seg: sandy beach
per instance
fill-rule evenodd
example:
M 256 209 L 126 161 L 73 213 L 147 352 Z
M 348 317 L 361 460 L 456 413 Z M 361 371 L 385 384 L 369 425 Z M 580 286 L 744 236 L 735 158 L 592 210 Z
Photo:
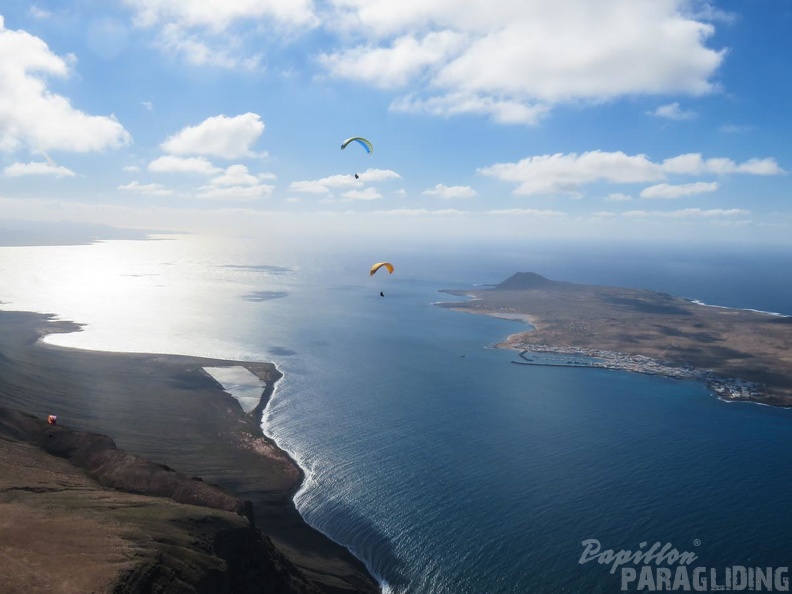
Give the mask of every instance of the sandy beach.
M 323 592 L 375 592 L 380 590 L 362 563 L 342 547 L 306 524 L 291 501 L 304 476 L 298 466 L 261 432 L 259 425 L 261 409 L 245 415 L 238 403 L 202 368 L 242 365 L 267 382 L 263 397 L 267 398 L 281 375 L 272 364 L 217 360 L 172 355 L 128 354 L 74 350 L 45 345 L 38 340 L 47 333 L 79 331 L 78 324 L 53 320 L 51 316 L 24 312 L 0 312 L 0 405 L 45 419 L 50 414 L 58 415 L 58 426 L 109 435 L 120 449 L 208 483 L 215 484 L 252 503 L 255 525 L 285 557 L 299 569 L 310 583 Z

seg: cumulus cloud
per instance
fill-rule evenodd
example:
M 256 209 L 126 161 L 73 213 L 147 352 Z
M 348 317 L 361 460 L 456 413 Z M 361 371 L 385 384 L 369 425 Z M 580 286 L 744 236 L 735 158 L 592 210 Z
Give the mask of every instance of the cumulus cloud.
M 74 177 L 76 174 L 71 169 L 48 162 L 39 162 L 21 163 L 17 162 L 7 166 L 4 170 L 4 174 L 9 177 L 17 177 L 31 175 L 49 175 L 57 177 Z
M 706 173 L 717 174 L 743 173 L 757 175 L 777 175 L 785 172 L 772 157 L 763 159 L 753 158 L 739 164 L 728 158 L 715 158 L 705 159 L 698 153 L 688 153 L 664 160 L 662 164 L 663 171 L 676 174 L 702 174 Z
M 273 194 L 275 186 L 261 183 L 264 179 L 273 179 L 271 174 L 252 175 L 246 165 L 236 164 L 223 169 L 216 169 L 214 173 L 221 173 L 209 180 L 208 184 L 198 188 L 195 196 L 202 199 L 213 200 L 248 201 L 269 197 Z
M 567 216 L 567 213 L 561 211 L 532 209 L 499 209 L 488 211 L 484 214 L 500 216 L 518 216 L 534 218 L 554 218 Z
M 401 209 L 396 209 L 373 211 L 369 214 L 373 215 L 395 217 L 401 216 L 418 217 L 427 215 L 440 217 L 451 216 L 457 216 L 468 215 L 470 212 L 454 209 L 437 209 L 433 210 L 425 209 L 415 209 L 399 208 Z
M 137 181 L 133 181 L 128 184 L 120 185 L 116 189 L 150 195 L 161 195 L 161 196 L 173 194 L 173 191 L 159 184 L 152 183 L 146 184 L 142 184 Z
M 368 201 L 382 198 L 382 194 L 374 188 L 369 187 L 361 190 L 351 190 L 341 193 L 345 201 Z
M 405 88 L 413 84 L 412 97 L 394 101 L 394 109 L 419 110 L 446 115 L 457 113 L 486 113 L 500 121 L 533 123 L 552 105 L 566 101 L 601 101 L 623 96 L 680 94 L 699 97 L 718 88 L 713 78 L 726 52 L 706 45 L 714 33 L 714 12 L 689 13 L 689 0 L 562 0 L 552 3 L 467 0 L 463 11 L 451 0 L 335 0 L 335 18 L 327 21 L 350 34 L 364 30 L 367 43 L 321 55 L 321 62 L 332 76 L 362 81 L 372 85 Z M 394 75 L 386 79 L 384 71 Z
M 317 194 L 329 194 L 333 188 L 343 188 L 360 187 L 363 185 L 361 181 L 357 180 L 351 175 L 335 175 L 315 180 L 308 180 L 291 182 L 289 189 L 297 192 Z
M 707 183 L 705 182 L 697 182 L 693 183 L 677 185 L 672 185 L 664 183 L 645 188 L 640 193 L 640 198 L 648 198 L 673 199 L 708 192 L 713 192 L 717 190 L 720 185 L 716 182 Z
M 450 31 L 431 32 L 419 39 L 409 35 L 397 38 L 387 47 L 380 48 L 364 45 L 344 50 L 334 54 L 321 54 L 318 60 L 333 76 L 366 82 L 381 88 L 398 88 L 403 86 L 427 67 L 443 61 L 456 54 L 461 50 L 466 40 L 465 35 Z
M 468 186 L 446 186 L 443 184 L 437 184 L 434 188 L 428 189 L 422 192 L 423 195 L 436 196 L 443 199 L 468 198 L 472 198 L 477 195 L 476 191 L 472 188 Z
M 250 174 L 247 167 L 241 164 L 237 164 L 227 168 L 222 175 L 212 179 L 210 183 L 214 185 L 229 186 L 257 186 L 262 178 Z
M 359 180 L 366 182 L 379 182 L 391 179 L 401 179 L 400 175 L 394 171 L 382 169 L 367 169 L 359 174 Z
M 134 21 L 136 26 L 156 29 L 159 47 L 164 51 L 183 59 L 189 64 L 234 69 L 251 69 L 259 67 L 263 57 L 258 53 L 248 54 L 239 39 L 255 34 L 257 29 L 266 30 L 269 36 L 282 32 L 288 35 L 296 31 L 310 29 L 317 25 L 318 19 L 311 0 L 206 0 L 191 2 L 182 2 L 174 0 L 123 0 L 135 13 Z M 228 34 L 228 30 L 233 27 L 234 35 Z
M 609 201 L 627 201 L 632 200 L 632 196 L 622 193 L 613 193 L 608 195 L 605 199 Z
M 555 2 L 466 0 L 463 10 L 454 0 L 331 0 L 322 3 L 309 0 L 211 0 L 181 3 L 175 0 L 123 0 L 134 11 L 136 25 L 157 29 L 160 47 L 195 64 L 235 68 L 257 67 L 263 57 L 246 51 L 247 44 L 236 41 L 260 30 L 289 41 L 315 28 L 323 27 L 323 37 L 333 42 L 332 49 L 318 50 L 315 61 L 330 76 L 401 93 L 392 103 L 392 109 L 424 112 L 445 116 L 466 113 L 485 115 L 501 123 L 534 124 L 558 102 L 602 101 L 627 96 L 703 95 L 719 89 L 715 77 L 727 50 L 712 46 L 716 24 L 726 20 L 722 11 L 701 8 L 708 3 L 674 0 L 559 0 Z
M 167 139 L 160 146 L 164 152 L 179 155 L 201 155 L 214 156 L 229 159 L 244 157 L 256 156 L 251 149 L 253 145 L 264 131 L 265 126 L 259 115 L 252 113 L 248 113 L 233 117 L 221 115 L 208 118 L 196 126 L 188 126 Z
M 683 110 L 678 102 L 674 102 L 659 107 L 649 114 L 657 117 L 677 121 L 691 120 L 697 118 L 697 112 L 690 110 Z
M 239 21 L 260 19 L 285 24 L 300 26 L 312 25 L 316 23 L 311 0 L 290 0 L 286 2 L 279 0 L 203 0 L 199 2 L 184 2 L 176 0 L 124 0 L 135 12 L 136 23 L 140 26 L 153 26 L 165 23 L 174 23 L 184 27 L 201 27 L 216 32 L 221 32 L 234 23 Z
M 259 53 L 247 56 L 238 54 L 240 50 L 234 47 L 236 37 L 225 37 L 219 46 L 215 43 L 211 43 L 197 35 L 189 33 L 180 27 L 172 24 L 166 24 L 160 31 L 159 44 L 162 49 L 181 58 L 190 65 L 197 66 L 210 66 L 228 69 L 255 70 L 261 65 L 262 57 Z
M 696 208 L 690 208 L 672 211 L 657 211 L 635 210 L 622 212 L 622 216 L 630 218 L 672 218 L 676 219 L 685 218 L 714 218 L 740 216 L 748 215 L 751 212 L 741 209 L 714 209 L 704 210 Z
M 255 184 L 253 185 L 232 186 L 210 185 L 199 188 L 195 196 L 202 199 L 219 200 L 230 200 L 249 201 L 268 197 L 272 195 L 274 189 L 273 185 Z
M 186 173 L 213 174 L 222 170 L 215 166 L 209 161 L 202 157 L 180 157 L 172 155 L 166 155 L 156 159 L 148 164 L 148 170 L 155 172 L 178 173 Z
M 527 195 L 538 194 L 567 194 L 578 195 L 581 185 L 597 181 L 606 181 L 616 183 L 630 183 L 650 181 L 662 179 L 663 174 L 658 165 L 651 162 L 647 156 L 642 154 L 631 156 L 621 152 L 590 151 L 579 155 L 575 153 L 544 155 L 526 158 L 516 163 L 502 163 L 479 169 L 479 173 L 505 181 L 519 183 L 515 193 Z
M 544 155 L 525 158 L 515 163 L 502 163 L 478 169 L 479 174 L 518 184 L 514 193 L 523 195 L 564 194 L 579 196 L 583 185 L 598 182 L 621 184 L 653 182 L 666 179 L 668 175 L 731 174 L 776 175 L 785 173 L 772 158 L 751 159 L 739 164 L 727 158 L 715 158 L 705 159 L 698 153 L 685 154 L 666 159 L 660 163 L 653 162 L 645 154 L 629 155 L 622 152 L 591 151 L 579 155 L 575 153 Z
M 14 151 L 25 146 L 32 150 L 49 150 L 53 149 L 77 152 L 90 152 L 123 146 L 131 141 L 130 135 L 114 117 L 89 115 L 72 106 L 69 99 L 50 90 L 47 84 L 47 77 L 67 78 L 77 60 L 73 56 L 61 57 L 53 53 L 44 41 L 24 31 L 5 29 L 4 20 L 0 15 L 0 86 L 3 96 L 0 106 L 0 151 Z
M 472 114 L 489 116 L 496 122 L 506 124 L 523 124 L 534 125 L 539 123 L 550 111 L 550 106 L 542 104 L 526 104 L 518 100 L 497 98 L 480 94 L 474 95 L 463 93 L 451 93 L 444 96 L 437 96 L 425 99 L 409 95 L 393 101 L 390 107 L 393 111 L 412 113 L 427 113 L 433 115 L 446 117 L 462 114 Z

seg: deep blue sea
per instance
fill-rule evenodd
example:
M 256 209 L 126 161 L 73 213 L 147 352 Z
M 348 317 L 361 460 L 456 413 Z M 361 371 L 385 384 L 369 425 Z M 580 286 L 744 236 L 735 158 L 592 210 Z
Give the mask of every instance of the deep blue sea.
M 508 335 L 526 329 L 525 324 L 444 310 L 433 303 L 456 299 L 437 291 L 498 282 L 518 271 L 534 271 L 556 280 L 648 288 L 720 305 L 792 314 L 792 257 L 783 251 L 696 247 L 545 245 L 390 246 L 386 252 L 356 248 L 312 252 L 267 245 L 259 241 L 179 237 L 156 241 L 114 241 L 87 246 L 0 249 L 0 299 L 3 309 L 43 310 L 87 325 L 82 333 L 52 337 L 53 342 L 94 349 L 171 352 L 275 362 L 285 374 L 265 415 L 264 429 L 306 469 L 308 479 L 295 501 L 308 522 L 358 554 L 390 593 L 621 592 L 621 572 L 595 560 L 582 563 L 583 541 L 596 538 L 604 549 L 637 551 L 657 543 L 696 555 L 695 567 L 792 567 L 792 518 L 787 508 L 792 486 L 792 411 L 719 401 L 701 384 L 606 370 L 512 365 L 517 353 L 491 347 Z M 370 264 L 386 259 L 394 263 L 395 274 L 367 275 Z

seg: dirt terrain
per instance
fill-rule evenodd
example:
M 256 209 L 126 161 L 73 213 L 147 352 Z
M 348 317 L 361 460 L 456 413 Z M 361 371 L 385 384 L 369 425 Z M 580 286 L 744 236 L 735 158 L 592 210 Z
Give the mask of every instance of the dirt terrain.
M 446 292 L 470 297 L 470 301 L 441 304 L 449 309 L 528 321 L 534 328 L 507 338 L 504 346 L 521 349 L 530 344 L 594 349 L 646 356 L 670 366 L 687 366 L 711 371 L 713 375 L 725 378 L 736 378 L 757 384 L 759 391 L 753 399 L 764 403 L 792 407 L 792 318 L 751 311 L 701 305 L 673 295 L 638 289 L 576 284 L 549 280 L 535 273 L 519 273 L 493 288 Z

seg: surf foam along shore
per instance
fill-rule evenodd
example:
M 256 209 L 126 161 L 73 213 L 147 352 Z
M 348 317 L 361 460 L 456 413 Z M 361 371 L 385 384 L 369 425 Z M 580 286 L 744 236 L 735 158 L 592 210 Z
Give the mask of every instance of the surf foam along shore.
M 0 406 L 24 411 L 42 419 L 57 414 L 59 427 L 112 436 L 118 448 L 150 460 L 158 469 L 176 469 L 183 475 L 228 491 L 236 499 L 249 502 L 246 508 L 262 538 L 270 542 L 277 555 L 293 566 L 306 585 L 304 589 L 271 590 L 279 592 L 376 592 L 380 589 L 363 564 L 348 551 L 305 523 L 292 500 L 304 476 L 295 462 L 260 431 L 261 407 L 246 415 L 238 403 L 203 367 L 245 366 L 266 382 L 263 397 L 268 398 L 282 374 L 272 364 L 231 361 L 172 355 L 114 353 L 61 348 L 41 343 L 40 338 L 48 333 L 78 331 L 80 326 L 71 322 L 54 321 L 52 316 L 37 313 L 0 311 Z M 136 479 L 146 484 L 152 477 L 138 469 Z M 102 510 L 96 510 L 94 520 L 101 520 Z M 14 543 L 3 543 L 5 549 Z

